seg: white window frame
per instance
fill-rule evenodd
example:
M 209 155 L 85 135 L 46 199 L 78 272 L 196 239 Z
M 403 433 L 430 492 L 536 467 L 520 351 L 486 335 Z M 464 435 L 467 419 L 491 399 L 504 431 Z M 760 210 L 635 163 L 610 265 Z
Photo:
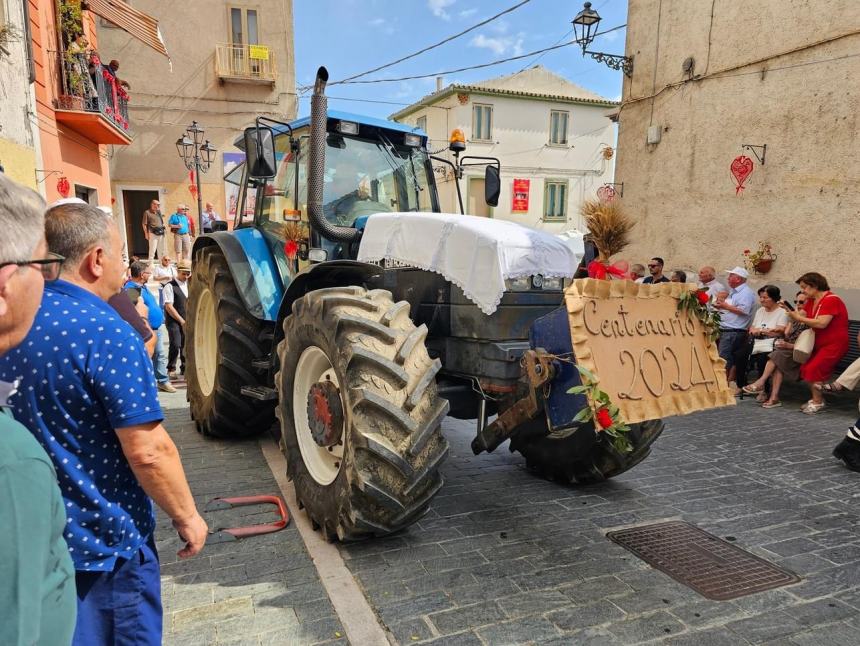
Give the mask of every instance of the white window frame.
M 547 222 L 566 222 L 568 218 L 567 209 L 567 205 L 569 198 L 569 181 L 565 179 L 548 178 L 544 180 L 544 195 L 542 211 L 543 214 L 542 219 Z M 550 207 L 556 207 L 554 202 L 551 206 L 549 200 L 550 186 L 562 186 L 564 189 L 564 198 L 561 204 L 561 214 L 550 213 Z
M 472 141 L 479 142 L 493 142 L 493 104 L 486 104 L 474 103 L 472 107 Z M 476 115 L 478 110 L 485 111 L 484 114 L 489 117 L 486 137 L 481 136 L 485 133 L 478 132 Z
M 425 132 L 427 132 L 427 115 L 423 115 L 416 118 L 416 128 L 423 130 Z
M 569 140 L 570 112 L 565 110 L 550 110 L 549 135 L 548 141 L 549 145 L 558 146 L 568 146 Z M 555 131 L 553 127 L 553 122 L 557 116 L 559 118 L 564 115 L 564 128 L 561 139 L 557 141 L 554 138 Z

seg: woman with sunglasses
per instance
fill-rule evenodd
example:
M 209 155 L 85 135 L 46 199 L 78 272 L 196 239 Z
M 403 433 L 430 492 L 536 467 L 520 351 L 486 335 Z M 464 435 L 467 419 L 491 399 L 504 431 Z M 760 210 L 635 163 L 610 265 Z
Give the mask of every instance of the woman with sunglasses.
M 771 380 L 770 395 L 762 400 L 762 407 L 768 409 L 782 406 L 779 396 L 781 385 L 786 381 L 797 382 L 800 378 L 800 363 L 794 361 L 793 354 L 794 344 L 801 333 L 807 326 L 794 320 L 786 327 L 783 338 L 774 340 L 774 349 L 768 356 L 768 360 L 758 380 L 742 388 L 745 393 L 759 395 L 764 394 L 767 381 Z M 795 297 L 795 309 L 804 309 L 807 298 L 803 291 L 798 291 Z

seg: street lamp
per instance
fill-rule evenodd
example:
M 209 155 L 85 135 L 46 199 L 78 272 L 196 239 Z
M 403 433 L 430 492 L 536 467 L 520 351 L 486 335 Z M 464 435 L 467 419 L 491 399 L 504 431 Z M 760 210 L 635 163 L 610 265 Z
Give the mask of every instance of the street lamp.
M 183 135 L 177 139 L 176 144 L 177 152 L 189 171 L 194 171 L 196 181 L 198 214 L 197 231 L 202 233 L 202 195 L 200 179 L 200 172 L 206 173 L 216 158 L 217 149 L 207 139 L 204 144 L 204 131 L 195 120 L 192 123 Z
M 596 52 L 587 51 L 587 47 L 592 43 L 596 35 L 601 18 L 597 11 L 591 8 L 591 2 L 585 2 L 583 10 L 575 16 L 572 22 L 575 36 L 575 42 L 582 47 L 583 56 L 588 54 L 597 61 L 605 63 L 610 68 L 623 71 L 626 76 L 631 77 L 633 69 L 633 57 Z

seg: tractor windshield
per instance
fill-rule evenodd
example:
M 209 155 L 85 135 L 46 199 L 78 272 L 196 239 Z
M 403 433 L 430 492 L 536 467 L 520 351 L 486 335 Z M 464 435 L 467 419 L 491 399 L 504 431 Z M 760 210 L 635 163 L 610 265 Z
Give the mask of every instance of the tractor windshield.
M 341 226 L 352 226 L 357 218 L 381 212 L 433 211 L 434 199 L 431 195 L 430 167 L 426 151 L 393 145 L 382 137 L 376 141 L 347 137 L 330 133 L 327 138 L 326 167 L 324 178 L 323 211 L 328 221 Z

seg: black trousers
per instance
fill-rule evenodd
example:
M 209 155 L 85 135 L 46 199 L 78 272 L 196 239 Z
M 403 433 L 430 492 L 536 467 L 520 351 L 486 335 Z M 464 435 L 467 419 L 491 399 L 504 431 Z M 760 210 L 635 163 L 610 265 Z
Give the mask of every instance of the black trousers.
M 181 362 L 181 374 L 185 374 L 185 368 L 186 364 L 184 351 L 185 335 L 184 328 L 175 321 L 169 320 L 166 325 L 168 333 L 169 342 L 169 346 L 167 366 L 168 372 L 175 372 L 177 365 L 177 356 Z

